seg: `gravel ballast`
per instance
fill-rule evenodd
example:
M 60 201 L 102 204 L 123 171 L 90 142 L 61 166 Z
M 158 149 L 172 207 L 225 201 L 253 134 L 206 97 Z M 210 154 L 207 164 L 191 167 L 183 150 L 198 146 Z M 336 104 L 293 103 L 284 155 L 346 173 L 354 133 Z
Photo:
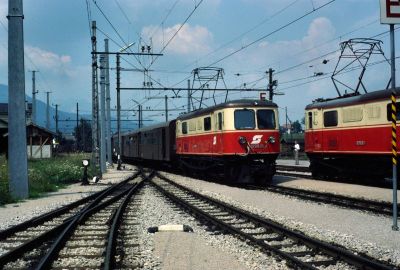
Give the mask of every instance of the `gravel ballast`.
M 231 204 L 260 215 L 280 223 L 289 228 L 298 230 L 309 236 L 328 242 L 335 243 L 351 250 L 357 253 L 366 254 L 379 260 L 388 261 L 400 267 L 400 233 L 391 230 L 392 221 L 389 217 L 379 216 L 361 211 L 339 208 L 333 206 L 304 201 L 290 197 L 264 191 L 250 190 L 222 185 L 173 174 L 167 173 L 162 173 L 167 177 L 198 192 Z
M 141 205 L 137 210 L 137 218 L 138 224 L 136 227 L 138 238 L 141 247 L 139 252 L 144 262 L 141 264 L 144 269 L 162 269 L 162 264 L 157 257 L 154 257 L 154 234 L 148 233 L 147 228 L 167 224 L 184 224 L 189 226 L 193 229 L 194 233 L 198 237 L 208 245 L 230 255 L 230 257 L 234 258 L 247 269 L 288 269 L 284 261 L 279 262 L 274 257 L 268 256 L 234 237 L 230 235 L 218 234 L 208 231 L 206 226 L 201 225 L 190 215 L 182 212 L 171 203 L 167 202 L 165 198 L 161 197 L 154 188 L 150 187 L 145 189 L 140 195 Z M 208 256 L 216 256 L 216 254 L 211 254 Z

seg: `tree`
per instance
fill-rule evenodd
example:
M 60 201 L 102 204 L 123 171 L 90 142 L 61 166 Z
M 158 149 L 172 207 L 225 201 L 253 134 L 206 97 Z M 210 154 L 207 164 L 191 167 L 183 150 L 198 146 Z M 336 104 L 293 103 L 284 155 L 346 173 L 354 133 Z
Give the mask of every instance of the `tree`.
M 78 151 L 90 152 L 92 149 L 92 131 L 90 123 L 88 120 L 81 119 L 79 124 L 74 130 L 74 134 L 76 141 L 76 147 Z
M 292 125 L 292 132 L 294 133 L 298 133 L 302 132 L 302 127 L 299 121 L 300 120 L 297 120 L 293 122 Z

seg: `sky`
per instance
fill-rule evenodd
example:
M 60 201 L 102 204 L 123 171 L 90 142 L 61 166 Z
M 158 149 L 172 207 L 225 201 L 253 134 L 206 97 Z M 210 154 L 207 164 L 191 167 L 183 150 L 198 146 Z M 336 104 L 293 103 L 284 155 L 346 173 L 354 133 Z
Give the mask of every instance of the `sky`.
M 338 62 L 340 54 L 340 43 L 353 38 L 374 38 L 382 41 L 381 47 L 386 57 L 390 56 L 388 25 L 382 25 L 379 20 L 380 12 L 378 0 L 167 0 L 75 0 L 71 1 L 51 0 L 29 0 L 24 2 L 25 87 L 27 96 L 32 94 L 31 70 L 39 70 L 35 87 L 39 90 L 38 99 L 46 101 L 45 91 L 51 91 L 51 104 L 60 104 L 59 109 L 68 112 L 75 112 L 77 101 L 82 114 L 91 114 L 91 44 L 89 22 L 95 20 L 98 28 L 96 32 L 98 51 L 104 51 L 104 39 L 109 38 L 110 51 L 116 52 L 126 45 L 134 43 L 129 50 L 138 53 L 143 45 L 150 46 L 153 53 L 163 53 L 160 57 L 140 56 L 124 56 L 120 66 L 126 70 L 121 72 L 121 87 L 142 87 L 143 83 L 152 82 L 153 87 L 175 87 L 186 88 L 189 78 L 194 89 L 200 87 L 200 80 L 194 80 L 193 69 L 201 67 L 223 68 L 223 78 L 218 80 L 217 87 L 235 89 L 260 89 L 256 92 L 229 92 L 228 100 L 244 98 L 259 98 L 260 92 L 265 92 L 269 81 L 266 72 L 270 67 L 275 70 L 273 78 L 278 83 L 276 90 L 280 95 L 274 96 L 274 102 L 278 104 L 281 124 L 285 121 L 285 111 L 291 121 L 303 119 L 305 106 L 317 98 L 334 98 L 337 93 L 330 77 Z M 177 117 L 182 111 L 187 109 L 187 91 L 180 92 L 148 90 L 121 92 L 122 110 L 136 110 L 138 102 L 146 109 L 164 110 L 163 96 L 168 95 L 169 119 Z M 390 76 L 390 67 L 382 55 L 374 54 L 369 61 L 372 65 L 365 72 L 363 82 L 369 92 L 385 88 Z M 0 84 L 7 84 L 7 27 L 8 0 L 0 0 Z M 345 74 L 335 77 L 349 86 L 356 86 L 361 70 L 357 64 L 347 66 Z M 111 105 L 115 109 L 116 99 L 115 56 L 110 56 Z M 142 113 L 147 125 L 165 120 L 164 112 L 146 111 Z M 205 106 L 214 105 L 213 92 L 205 92 L 204 97 Z M 123 120 L 138 119 L 134 111 L 123 111 Z M 219 103 L 225 100 L 224 93 L 218 92 L 215 101 Z M 339 69 L 346 67 L 350 60 L 342 59 L 338 65 Z M 208 87 L 213 89 L 217 83 L 210 81 Z M 346 90 L 343 85 L 339 85 L 342 94 Z M 398 42 L 395 53 L 400 54 Z M 145 75 L 143 69 L 149 70 Z

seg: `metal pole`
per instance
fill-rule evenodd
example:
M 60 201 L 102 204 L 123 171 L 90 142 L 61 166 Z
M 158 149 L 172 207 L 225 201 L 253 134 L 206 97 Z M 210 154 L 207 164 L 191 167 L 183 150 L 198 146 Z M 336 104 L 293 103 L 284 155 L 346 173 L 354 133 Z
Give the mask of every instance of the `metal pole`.
M 105 55 L 100 55 L 100 107 L 101 109 L 100 118 L 100 164 L 101 172 L 104 173 L 106 172 L 106 139 L 105 132 L 106 128 L 105 113 Z
M 98 84 L 97 77 L 97 62 L 96 49 L 97 51 L 96 44 L 96 21 L 92 21 L 92 35 L 91 39 L 92 43 L 92 158 L 92 162 L 91 164 L 94 169 L 99 165 L 98 139 L 98 118 L 97 120 L 98 112 L 98 107 L 97 109 L 98 101 L 98 91 L 97 82 Z
M 35 123 L 36 123 L 37 119 L 36 117 L 37 113 L 36 106 L 36 94 L 37 94 L 35 82 L 35 75 L 37 71 L 35 70 L 30 71 L 32 72 L 32 122 Z
M 56 110 L 55 115 L 56 129 L 57 137 L 58 135 L 58 106 L 60 105 L 56 104 L 55 105 Z
M 46 100 L 47 100 L 46 115 L 46 128 L 49 129 L 50 129 L 50 111 L 49 98 L 49 94 L 52 92 L 46 92 L 46 97 L 47 95 Z
M 139 128 L 143 127 L 142 126 L 142 105 L 139 105 Z
M 268 87 L 269 95 L 269 100 L 272 101 L 273 101 L 273 73 L 275 70 L 274 71 L 271 67 L 268 72 L 269 76 L 269 83 Z
M 188 82 L 188 93 L 187 108 L 187 109 L 188 114 L 191 110 L 190 106 L 191 107 L 190 103 L 191 99 L 190 81 L 191 80 L 186 81 Z
M 8 106 L 8 155 L 9 177 L 9 190 L 12 197 L 22 199 L 27 198 L 29 194 L 28 177 L 27 150 L 26 123 L 25 100 L 24 44 L 23 35 L 23 7 L 22 0 L 8 0 L 9 14 L 7 17 L 9 21 L 8 29 L 8 85 L 9 89 Z
M 138 128 L 140 128 L 140 103 L 138 106 Z
M 392 97 L 391 95 L 392 103 L 392 149 L 393 157 L 392 155 L 393 171 L 393 181 L 392 179 L 393 185 L 393 221 L 392 230 L 398 231 L 397 216 L 397 175 L 397 140 L 396 136 L 397 124 L 397 116 L 396 112 L 397 108 L 396 103 L 396 95 L 395 64 L 395 49 L 394 28 L 394 24 L 390 24 L 390 32 L 391 54 L 391 75 Z
M 76 142 L 76 151 L 79 151 L 79 146 L 77 138 L 78 136 L 77 132 L 78 134 L 79 122 L 79 105 L 77 101 L 76 106 L 76 132 L 75 136 Z M 83 138 L 82 136 L 81 140 Z
M 111 166 L 112 162 L 112 156 L 111 137 L 111 122 L 110 95 L 110 89 L 109 68 L 109 56 L 110 55 L 106 54 L 105 74 L 106 100 L 106 141 L 106 145 L 107 161 Z M 105 45 L 105 51 L 107 54 L 109 50 L 108 45 L 108 39 L 104 39 Z
M 168 98 L 166 94 L 165 96 L 165 117 L 167 123 L 168 121 Z
M 120 107 L 120 56 L 118 53 L 116 56 L 116 73 L 117 71 L 116 77 L 117 83 L 116 81 L 117 99 L 117 127 L 118 145 L 118 154 L 121 155 L 122 146 L 121 141 L 121 130 Z
M 287 119 L 288 121 L 287 111 L 287 107 L 285 107 L 285 121 L 286 129 L 288 129 L 288 124 Z

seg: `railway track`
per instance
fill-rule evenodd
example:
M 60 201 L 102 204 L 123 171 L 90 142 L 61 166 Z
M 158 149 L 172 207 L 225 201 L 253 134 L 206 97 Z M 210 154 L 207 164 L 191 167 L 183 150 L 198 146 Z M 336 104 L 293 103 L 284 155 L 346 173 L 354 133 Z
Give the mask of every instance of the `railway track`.
M 157 175 L 151 182 L 158 190 L 179 206 L 209 225 L 209 227 L 217 231 L 226 232 L 230 233 L 263 250 L 268 254 L 272 254 L 279 257 L 287 262 L 291 267 L 305 269 L 317 269 L 329 266 L 333 266 L 341 268 L 349 268 L 354 267 L 362 269 L 395 269 L 394 266 L 387 265 L 370 258 L 354 254 L 344 249 L 306 236 L 298 232 L 290 230 L 272 221 L 208 197 L 204 196 L 174 182 L 161 175 Z
M 59 209 L 35 219 L 9 229 L 0 234 L 4 237 L 0 241 L 0 247 L 8 252 L 0 256 L 0 269 L 75 269 L 79 268 L 92 269 L 97 269 L 101 268 L 108 269 L 114 266 L 117 246 L 117 231 L 121 224 L 121 217 L 130 201 L 131 196 L 152 176 L 145 176 L 140 172 L 132 177 L 109 188 L 84 202 L 80 201 L 75 211 L 65 209 L 73 206 L 64 207 L 63 210 Z M 3 246 L 10 242 L 18 243 L 7 247 Z
M 300 177 L 309 179 L 313 179 L 313 178 L 310 171 L 308 167 L 297 166 L 283 165 L 276 165 L 276 174 L 279 175 L 295 177 Z
M 301 189 L 295 188 L 271 185 L 265 187 L 253 186 L 246 187 L 249 188 L 268 191 L 298 198 L 305 200 L 329 204 L 351 209 L 356 209 L 371 212 L 377 214 L 383 215 L 392 216 L 393 211 L 393 207 L 390 202 L 386 202 L 376 201 L 358 198 L 349 197 L 347 196 L 329 193 Z M 400 207 L 400 203 L 399 205 L 398 210 Z

